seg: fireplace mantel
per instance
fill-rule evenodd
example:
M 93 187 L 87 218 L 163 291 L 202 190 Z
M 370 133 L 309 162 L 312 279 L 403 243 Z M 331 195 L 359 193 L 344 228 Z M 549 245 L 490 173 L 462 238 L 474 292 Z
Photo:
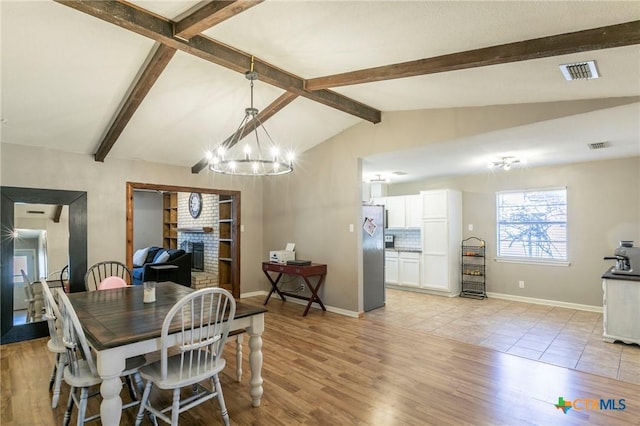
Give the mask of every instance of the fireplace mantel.
M 213 231 L 213 227 L 181 227 L 176 229 L 178 232 L 189 233 L 212 233 Z

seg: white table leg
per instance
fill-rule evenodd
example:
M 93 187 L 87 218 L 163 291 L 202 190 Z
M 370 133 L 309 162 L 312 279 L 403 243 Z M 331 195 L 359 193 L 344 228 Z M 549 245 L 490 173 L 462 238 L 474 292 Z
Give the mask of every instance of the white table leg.
M 264 330 L 264 314 L 260 314 L 252 316 L 251 324 L 247 331 L 250 337 L 249 340 L 249 349 L 250 347 L 249 359 L 251 375 L 250 383 L 251 387 L 250 392 L 253 407 L 259 407 L 261 403 L 261 399 L 263 392 L 263 380 L 261 376 L 261 372 L 263 357 L 261 349 L 262 347 L 262 339 L 261 335 Z
M 125 367 L 125 358 L 119 356 L 113 353 L 97 352 L 97 369 L 103 381 L 100 387 L 100 392 L 103 399 L 100 408 L 101 419 L 102 425 L 119 425 L 122 412 L 122 401 L 120 397 L 120 392 L 122 388 L 122 382 L 120 376 Z

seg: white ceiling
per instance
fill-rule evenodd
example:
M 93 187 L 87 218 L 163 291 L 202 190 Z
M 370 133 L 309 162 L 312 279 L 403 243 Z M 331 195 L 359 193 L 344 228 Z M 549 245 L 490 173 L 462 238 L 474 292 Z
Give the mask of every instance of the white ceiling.
M 640 8 L 635 1 L 565 1 L 488 1 L 286 1 L 268 0 L 203 32 L 208 37 L 239 49 L 305 79 L 631 21 L 640 20 Z M 90 155 L 95 152 L 155 42 L 147 38 L 52 1 L 0 1 L 1 59 L 2 142 L 43 147 Z M 336 92 L 383 111 L 408 110 L 640 96 L 640 45 L 636 45 L 507 64 L 336 88 Z M 172 59 L 126 127 L 107 158 L 136 159 L 189 167 L 235 130 L 249 101 L 248 81 L 242 75 L 180 51 Z M 527 158 L 529 167 L 573 161 L 583 161 L 640 154 L 639 103 L 430 146 L 415 152 L 396 153 L 366 159 L 364 169 L 367 175 L 402 170 L 409 173 L 408 178 L 479 172 L 490 158 L 509 153 Z M 300 97 L 267 121 L 266 126 L 275 141 L 300 153 L 360 122 L 359 118 Z M 602 78 L 595 80 L 566 82 L 557 65 L 595 58 Z M 138 7 L 176 21 L 198 1 L 134 1 Z M 255 89 L 255 106 L 264 109 L 284 91 L 259 81 Z M 585 143 L 610 141 L 611 149 L 590 151 Z

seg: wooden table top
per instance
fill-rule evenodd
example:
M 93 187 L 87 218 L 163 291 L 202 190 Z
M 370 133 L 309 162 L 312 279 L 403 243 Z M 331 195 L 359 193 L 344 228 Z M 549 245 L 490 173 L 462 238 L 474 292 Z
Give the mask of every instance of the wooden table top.
M 308 265 L 290 265 L 271 262 L 263 262 L 262 267 L 263 271 L 278 272 L 287 274 L 304 276 L 325 275 L 327 272 L 327 264 L 312 263 Z
M 173 305 L 183 297 L 195 290 L 172 282 L 156 283 L 156 302 L 143 304 L 143 285 L 114 289 L 73 293 L 68 295 L 82 325 L 87 339 L 96 350 L 107 349 L 153 338 L 160 337 L 162 324 L 166 315 Z M 235 318 L 242 318 L 266 312 L 266 309 L 236 302 L 236 313 Z

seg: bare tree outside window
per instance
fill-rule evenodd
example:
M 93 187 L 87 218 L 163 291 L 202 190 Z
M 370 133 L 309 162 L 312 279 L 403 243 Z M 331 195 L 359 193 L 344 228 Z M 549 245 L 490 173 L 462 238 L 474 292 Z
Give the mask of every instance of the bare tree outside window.
M 567 212 L 566 189 L 561 189 L 503 192 L 497 193 L 498 253 L 498 257 L 519 258 L 537 260 L 567 260 Z

